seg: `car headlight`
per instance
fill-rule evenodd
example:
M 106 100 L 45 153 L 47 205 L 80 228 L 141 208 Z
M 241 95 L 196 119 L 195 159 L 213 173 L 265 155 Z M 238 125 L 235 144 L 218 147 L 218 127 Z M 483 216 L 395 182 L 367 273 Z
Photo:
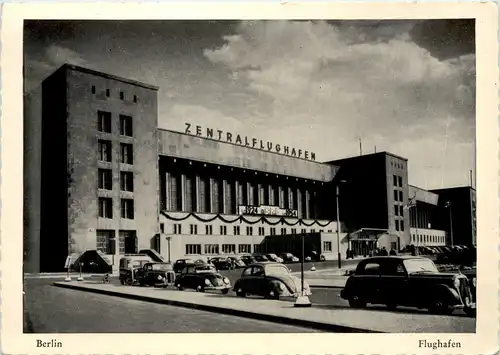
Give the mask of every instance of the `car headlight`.
M 205 283 L 206 285 L 210 285 L 212 283 L 207 279 L 205 279 Z
M 475 288 L 476 286 L 476 278 L 474 278 L 476 277 L 472 278 L 472 284 Z
M 158 275 L 157 278 L 158 280 L 162 280 L 162 276 L 160 275 Z
M 457 288 L 459 288 L 460 284 L 460 280 L 459 278 L 455 278 L 454 281 L 454 286 Z
M 281 283 L 279 283 L 279 287 L 283 292 L 285 290 L 285 286 Z
M 230 282 L 228 278 L 226 276 L 225 278 L 224 276 L 223 281 L 225 284 L 229 284 Z

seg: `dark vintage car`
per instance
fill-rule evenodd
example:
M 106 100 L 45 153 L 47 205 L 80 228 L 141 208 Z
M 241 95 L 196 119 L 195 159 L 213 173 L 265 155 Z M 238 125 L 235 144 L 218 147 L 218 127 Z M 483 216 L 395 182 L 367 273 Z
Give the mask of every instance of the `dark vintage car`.
M 427 309 L 432 313 L 443 314 L 451 314 L 454 309 L 462 309 L 471 316 L 475 313 L 475 295 L 466 276 L 460 273 L 445 273 L 439 272 L 434 263 L 429 258 L 414 256 L 378 256 L 365 259 L 359 263 L 354 273 L 348 279 L 344 288 L 341 292 L 341 297 L 349 301 L 350 306 L 354 308 L 364 308 L 367 303 L 374 304 L 383 304 L 392 310 L 398 306 L 406 306 Z
M 210 259 L 210 264 L 211 264 L 218 270 L 230 270 L 234 269 L 234 265 L 232 260 L 226 257 L 217 257 Z
M 231 287 L 230 280 L 218 273 L 215 267 L 208 264 L 203 265 L 189 265 L 185 267 L 177 277 L 175 281 L 176 287 L 180 290 L 189 289 L 193 289 L 199 292 L 204 292 L 208 290 L 220 290 L 222 294 L 227 294 Z
M 282 253 L 278 255 L 280 256 L 278 257 L 282 258 L 284 263 L 296 263 L 300 261 L 301 260 L 292 254 L 290 253 Z
M 146 263 L 141 269 L 137 271 L 136 276 L 137 281 L 140 286 L 167 287 L 174 285 L 175 279 L 176 278 L 175 273 L 171 264 L 163 262 L 155 262 L 151 263 Z
M 265 262 L 263 263 L 257 263 L 247 266 L 243 271 L 240 279 L 237 280 L 233 289 L 239 297 L 244 297 L 247 295 L 257 295 L 273 299 L 278 299 L 281 297 L 297 297 L 301 295 L 301 280 L 297 277 L 291 274 L 290 270 L 284 265 L 280 263 Z M 304 295 L 309 296 L 311 292 L 309 285 L 304 281 Z
M 257 262 L 253 256 L 249 255 L 243 255 L 242 257 L 241 255 L 241 260 L 246 264 L 244 265 L 249 265 L 254 263 Z
M 306 257 L 305 259 L 306 263 L 308 261 L 316 262 L 323 261 L 325 260 L 325 256 L 322 254 L 320 254 L 315 251 L 311 251 Z
M 179 273 L 187 266 L 190 265 L 194 265 L 195 263 L 195 261 L 191 259 L 180 259 L 175 262 L 173 267 L 174 271 L 174 272 Z
M 268 257 L 262 254 L 253 254 L 252 256 L 255 261 L 258 262 L 268 262 L 270 261 Z
M 142 270 L 145 265 L 154 261 L 147 255 L 141 254 L 129 254 L 121 258 L 119 262 L 119 280 L 122 285 L 134 285 L 138 283 L 137 276 Z
M 281 263 L 284 261 L 282 258 L 273 253 L 266 253 L 265 255 L 269 260 L 269 261 Z
M 234 268 L 236 269 L 239 268 L 243 268 L 247 265 L 246 264 L 242 259 L 242 257 L 238 256 L 230 256 L 232 257 L 228 257 L 228 259 L 232 260 Z

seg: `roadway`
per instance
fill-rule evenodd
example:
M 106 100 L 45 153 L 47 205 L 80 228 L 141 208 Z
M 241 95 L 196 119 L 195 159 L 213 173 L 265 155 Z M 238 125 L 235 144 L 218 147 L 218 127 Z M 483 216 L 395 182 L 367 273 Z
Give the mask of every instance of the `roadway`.
M 316 330 L 220 314 L 192 309 L 150 303 L 60 288 L 51 285 L 56 279 L 30 279 L 25 281 L 25 294 L 24 298 L 25 312 L 25 333 L 178 333 L 293 333 L 320 332 Z

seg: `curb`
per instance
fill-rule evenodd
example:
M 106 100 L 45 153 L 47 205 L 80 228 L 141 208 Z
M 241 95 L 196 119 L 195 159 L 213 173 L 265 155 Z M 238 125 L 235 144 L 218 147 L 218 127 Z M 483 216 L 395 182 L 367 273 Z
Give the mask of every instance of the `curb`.
M 280 316 L 270 315 L 248 311 L 229 309 L 221 307 L 178 301 L 169 300 L 140 295 L 127 294 L 108 290 L 94 289 L 73 285 L 69 285 L 54 283 L 53 286 L 63 288 L 76 290 L 111 296 L 137 300 L 147 302 L 187 308 L 241 317 L 277 323 L 285 324 L 302 327 L 331 332 L 346 333 L 383 333 L 383 332 L 327 323 L 297 319 Z
M 331 289 L 343 289 L 344 287 L 345 286 L 340 286 L 324 285 L 310 285 L 310 288 L 314 288 Z

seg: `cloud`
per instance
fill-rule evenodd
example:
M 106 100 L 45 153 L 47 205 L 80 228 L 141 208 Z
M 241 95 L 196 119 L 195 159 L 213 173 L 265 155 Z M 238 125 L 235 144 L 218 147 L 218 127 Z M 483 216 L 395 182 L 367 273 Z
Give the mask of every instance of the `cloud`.
M 25 60 L 24 64 L 25 68 L 25 91 L 29 92 L 37 86 L 48 76 L 54 71 L 64 64 L 69 64 L 85 66 L 87 63 L 85 59 L 77 52 L 68 48 L 56 45 L 51 45 L 39 54 L 37 55 L 32 55 L 37 52 L 32 50 L 30 58 Z
M 266 116 L 261 132 L 266 135 L 293 137 L 294 141 L 317 145 L 318 155 L 326 160 L 355 154 L 358 136 L 382 150 L 396 149 L 395 154 L 423 155 L 434 156 L 433 151 L 446 139 L 449 152 L 440 158 L 456 165 L 446 169 L 463 169 L 466 163 L 454 158 L 465 152 L 458 145 L 473 141 L 475 108 L 475 54 L 468 54 L 441 60 L 432 55 L 428 50 L 414 42 L 408 32 L 412 27 L 406 27 L 406 32 L 392 33 L 385 28 L 378 28 L 379 37 L 369 40 L 366 29 L 344 31 L 345 27 L 319 22 L 258 21 L 243 23 L 235 34 L 224 37 L 226 43 L 218 48 L 206 50 L 204 54 L 212 63 L 226 67 L 233 72 L 236 80 L 244 81 L 247 91 L 273 99 L 272 109 L 262 114 Z M 425 171 L 424 161 L 414 168 Z M 422 136 L 426 136 L 426 144 L 422 145 Z

